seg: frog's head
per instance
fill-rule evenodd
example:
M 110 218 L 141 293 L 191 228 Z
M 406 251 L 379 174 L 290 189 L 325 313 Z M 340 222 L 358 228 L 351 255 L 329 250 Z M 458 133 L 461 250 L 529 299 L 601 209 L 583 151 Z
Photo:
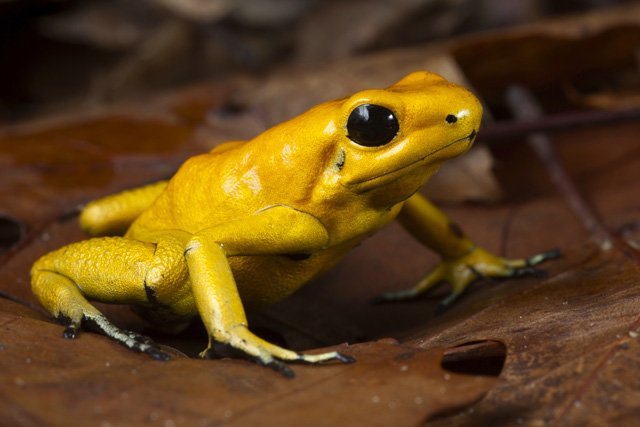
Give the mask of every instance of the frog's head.
M 343 186 L 356 193 L 367 193 L 377 189 L 394 192 L 401 198 L 407 197 L 419 188 L 438 168 L 442 162 L 465 152 L 472 144 L 478 131 L 483 109 L 475 96 L 465 89 L 429 72 L 414 72 L 387 89 L 379 90 L 365 90 L 343 100 L 338 104 L 333 119 L 334 123 L 335 163 L 334 176 Z
M 262 185 L 272 185 L 274 193 L 286 189 L 283 200 L 309 201 L 318 198 L 350 201 L 354 197 L 361 197 L 378 205 L 391 206 L 406 199 L 419 189 L 444 161 L 463 153 L 471 146 L 480 125 L 482 110 L 480 103 L 469 91 L 430 72 L 414 72 L 387 89 L 361 91 L 347 98 L 326 102 L 289 121 L 269 129 L 253 140 L 259 149 L 251 161 L 260 163 L 270 178 L 262 180 Z

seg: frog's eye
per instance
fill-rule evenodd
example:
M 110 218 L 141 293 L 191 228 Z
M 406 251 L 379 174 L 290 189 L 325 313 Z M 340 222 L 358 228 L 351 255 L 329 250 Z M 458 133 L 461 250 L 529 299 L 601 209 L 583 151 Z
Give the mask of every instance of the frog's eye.
M 360 145 L 370 147 L 375 147 L 385 145 L 394 139 L 399 130 L 399 125 L 397 119 L 392 111 L 382 106 L 371 104 L 364 104 L 355 108 L 351 113 L 347 122 L 347 126 L 348 138 Z

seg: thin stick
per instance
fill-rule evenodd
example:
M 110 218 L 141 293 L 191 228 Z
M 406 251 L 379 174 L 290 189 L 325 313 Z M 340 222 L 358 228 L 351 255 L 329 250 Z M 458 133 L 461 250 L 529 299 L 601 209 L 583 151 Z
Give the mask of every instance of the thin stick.
M 574 213 L 594 240 L 602 250 L 610 250 L 613 246 L 614 239 L 579 191 L 560 160 L 549 136 L 543 133 L 537 132 L 529 135 L 527 140 L 529 145 L 539 157 L 546 168 L 553 182 Z M 543 112 L 539 104 L 528 90 L 520 86 L 512 86 L 507 89 L 506 101 L 510 110 L 517 119 L 530 123 L 543 117 Z
M 489 142 L 506 139 L 515 138 L 536 132 L 553 132 L 608 123 L 612 123 L 622 121 L 640 120 L 640 107 L 612 110 L 600 110 L 578 111 L 547 116 L 539 115 L 534 115 L 527 117 L 521 117 L 521 120 L 504 122 L 495 122 L 482 129 L 478 136 L 478 141 Z M 515 95 L 517 99 L 520 95 Z

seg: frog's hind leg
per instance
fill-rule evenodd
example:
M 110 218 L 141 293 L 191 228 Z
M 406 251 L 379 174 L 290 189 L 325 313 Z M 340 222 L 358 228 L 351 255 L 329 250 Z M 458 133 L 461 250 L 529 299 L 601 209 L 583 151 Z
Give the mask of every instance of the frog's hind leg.
M 64 332 L 64 337 L 70 339 L 75 338 L 82 323 L 85 318 L 95 318 L 102 315 L 97 308 L 92 305 L 86 300 L 77 287 L 71 280 L 64 276 L 51 271 L 41 271 L 37 270 L 32 273 L 32 291 L 43 307 L 59 321 L 67 326 Z
M 67 338 L 74 338 L 81 326 L 100 332 L 132 350 L 146 353 L 158 360 L 166 360 L 170 357 L 165 353 L 150 339 L 134 332 L 122 330 L 111 323 L 87 298 L 109 303 L 143 304 L 148 303 L 145 287 L 146 275 L 153 265 L 156 245 L 148 244 L 125 238 L 97 238 L 69 245 L 42 257 L 33 265 L 31 282 L 33 293 L 45 309 L 60 321 L 68 325 L 63 335 Z
M 84 231 L 93 236 L 114 235 L 123 235 L 136 218 L 154 202 L 167 185 L 167 181 L 160 181 L 155 183 L 140 187 L 127 190 L 92 201 L 83 208 L 80 214 L 79 222 Z

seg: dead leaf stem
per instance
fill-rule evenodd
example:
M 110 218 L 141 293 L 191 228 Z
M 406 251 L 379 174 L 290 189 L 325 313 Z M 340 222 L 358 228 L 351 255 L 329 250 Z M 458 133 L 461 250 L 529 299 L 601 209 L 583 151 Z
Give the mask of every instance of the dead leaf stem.
M 591 205 L 580 192 L 564 166 L 555 149 L 551 139 L 547 134 L 540 132 L 534 132 L 529 135 L 527 140 L 529 145 L 539 158 L 545 167 L 557 189 L 578 219 L 601 250 L 606 251 L 615 248 L 619 250 L 626 256 L 640 263 L 640 254 L 632 247 L 622 240 L 610 233 Z M 540 122 L 544 115 L 541 107 L 532 94 L 522 86 L 512 86 L 507 90 L 506 102 L 516 119 L 525 123 L 530 123 L 535 120 Z M 551 120 L 546 123 L 557 123 L 558 121 Z M 565 125 L 571 121 L 564 120 Z

